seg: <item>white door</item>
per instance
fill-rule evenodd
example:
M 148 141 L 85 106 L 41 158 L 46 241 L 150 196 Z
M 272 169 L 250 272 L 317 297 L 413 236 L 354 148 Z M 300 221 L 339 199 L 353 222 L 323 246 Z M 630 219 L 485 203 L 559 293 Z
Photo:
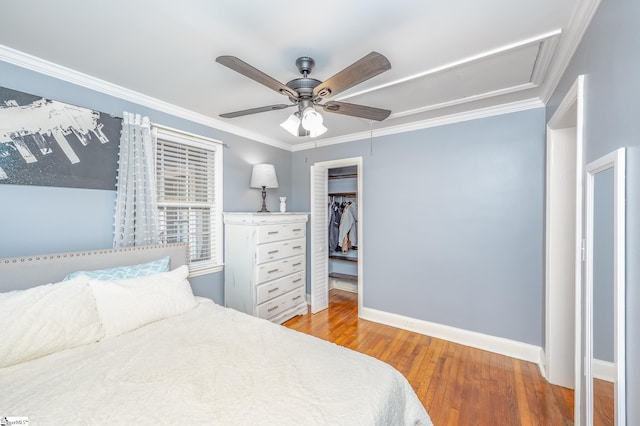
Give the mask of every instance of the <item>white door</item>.
M 547 170 L 547 210 L 546 227 L 547 237 L 546 250 L 547 286 L 546 290 L 547 306 L 545 326 L 546 332 L 547 380 L 556 385 L 573 388 L 575 384 L 575 343 L 576 259 L 577 253 L 576 240 L 580 238 L 580 232 L 576 228 L 577 189 L 576 174 L 577 163 L 576 148 L 576 127 L 550 131 L 547 154 L 550 159 Z
M 328 168 L 315 165 L 311 167 L 311 185 L 310 192 L 311 196 L 310 243 L 311 250 L 310 255 L 311 292 L 310 297 L 311 313 L 315 313 L 328 308 L 329 301 L 328 296 L 328 229 L 327 206 L 328 180 Z

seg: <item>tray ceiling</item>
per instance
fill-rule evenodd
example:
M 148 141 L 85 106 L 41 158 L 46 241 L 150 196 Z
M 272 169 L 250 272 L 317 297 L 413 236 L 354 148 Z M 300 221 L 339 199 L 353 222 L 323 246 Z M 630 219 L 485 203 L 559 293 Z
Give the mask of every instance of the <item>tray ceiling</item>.
M 403 131 L 442 117 L 513 105 L 542 106 L 557 80 L 598 0 L 557 0 L 488 1 L 460 0 L 420 2 L 405 0 L 373 2 L 365 0 L 309 2 L 244 0 L 232 2 L 193 0 L 171 2 L 112 0 L 98 3 L 80 0 L 4 0 L 0 20 L 0 59 L 21 65 L 269 144 L 295 150 L 312 144 L 331 143 L 360 138 L 365 134 Z M 325 80 L 373 50 L 382 53 L 391 61 L 391 69 L 330 99 L 390 109 L 393 114 L 382 123 L 322 112 L 329 131 L 315 140 L 291 136 L 279 126 L 294 108 L 230 119 L 219 118 L 221 113 L 288 102 L 287 98 L 215 62 L 217 55 L 234 55 L 283 83 L 299 76 L 294 61 L 301 56 L 312 56 L 317 63 L 310 77 Z

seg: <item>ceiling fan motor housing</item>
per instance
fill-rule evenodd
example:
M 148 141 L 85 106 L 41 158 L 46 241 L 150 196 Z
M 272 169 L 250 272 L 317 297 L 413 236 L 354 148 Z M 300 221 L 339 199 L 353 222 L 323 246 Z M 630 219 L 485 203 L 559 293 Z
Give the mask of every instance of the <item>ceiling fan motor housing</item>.
M 315 65 L 315 61 L 312 58 L 304 56 L 306 57 L 299 57 L 296 61 L 296 66 L 301 74 L 302 74 L 306 77 L 309 73 L 310 74 Z
M 292 80 L 285 85 L 299 94 L 299 99 L 289 98 L 292 102 L 296 103 L 303 99 L 309 99 L 313 98 L 313 89 L 322 82 L 321 81 L 308 77 L 315 65 L 315 61 L 310 57 L 303 56 L 305 57 L 299 57 L 296 61 L 296 66 L 298 70 L 303 76 Z
M 313 97 L 313 89 L 322 82 L 312 78 L 305 77 L 301 77 L 290 81 L 285 85 L 298 93 L 300 99 L 311 98 Z M 296 99 L 290 99 L 295 103 Z

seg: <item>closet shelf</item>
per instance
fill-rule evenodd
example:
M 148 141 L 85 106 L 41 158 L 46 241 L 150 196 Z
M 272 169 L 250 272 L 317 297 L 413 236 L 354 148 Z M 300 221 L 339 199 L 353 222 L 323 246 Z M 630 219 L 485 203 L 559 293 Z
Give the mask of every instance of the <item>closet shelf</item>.
M 329 273 L 329 278 L 333 278 L 338 279 L 345 281 L 357 282 L 359 280 L 358 279 L 357 275 L 345 274 L 344 273 L 332 272 L 333 273 Z
M 355 192 L 332 192 L 327 194 L 329 195 L 327 196 L 350 196 L 354 197 L 358 194 Z
M 350 174 L 332 175 L 328 175 L 328 179 L 338 179 L 353 178 L 357 178 L 357 173 L 354 173 Z
M 357 257 L 353 257 L 345 255 L 333 254 L 329 255 L 330 260 L 331 259 L 341 260 L 345 261 L 356 262 L 358 261 Z

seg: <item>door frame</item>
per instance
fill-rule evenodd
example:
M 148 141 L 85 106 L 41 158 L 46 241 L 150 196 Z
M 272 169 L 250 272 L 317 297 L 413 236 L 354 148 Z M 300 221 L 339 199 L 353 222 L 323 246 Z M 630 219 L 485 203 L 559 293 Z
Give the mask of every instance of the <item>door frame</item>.
M 363 230 L 364 205 L 363 200 L 363 157 L 352 157 L 342 159 L 318 162 L 314 163 L 313 166 L 326 168 L 327 169 L 351 166 L 357 166 L 357 198 L 358 202 L 357 209 L 357 233 L 358 239 L 357 262 L 358 279 L 357 282 L 358 314 L 359 318 L 363 307 L 364 271 L 363 265 L 364 257 L 365 238 Z M 315 259 L 322 259 L 322 257 L 313 256 L 317 248 L 312 245 L 310 258 L 312 262 Z M 311 190 L 310 199 L 314 199 L 314 185 L 311 185 Z M 315 284 L 312 276 L 311 283 L 311 293 L 313 294 Z M 324 262 L 328 262 L 328 251 L 325 250 Z M 325 200 L 328 196 L 328 191 L 322 196 Z M 314 179 L 313 173 L 310 179 Z M 311 221 L 316 220 L 312 216 Z
M 582 326 L 582 290 L 583 234 L 583 145 L 584 119 L 584 76 L 580 75 L 570 89 L 547 124 L 546 192 L 545 199 L 545 369 L 545 377 L 552 383 L 575 388 L 574 424 L 580 424 L 581 409 L 580 399 L 582 384 Z M 562 169 L 568 165 L 573 168 L 575 161 L 575 193 L 563 194 L 575 201 L 574 241 L 564 240 L 565 243 L 573 248 L 567 257 L 573 258 L 574 282 L 563 282 L 556 276 L 557 272 L 550 267 L 552 236 L 557 236 L 558 231 L 552 227 L 559 211 L 550 205 L 551 194 L 564 183 L 559 181 Z M 558 155 L 558 146 L 567 143 L 575 143 L 575 150 L 572 155 Z M 574 315 L 566 316 L 566 306 L 574 306 Z M 573 329 L 573 339 L 567 339 L 568 330 Z M 574 127 L 576 132 L 569 134 L 567 130 Z M 569 357 L 569 352 L 573 352 L 573 357 Z
M 585 202 L 585 281 L 584 314 L 584 348 L 586 361 L 584 366 L 586 411 L 585 415 L 587 424 L 592 424 L 594 419 L 594 391 L 593 380 L 595 376 L 593 365 L 593 303 L 594 270 L 595 196 L 595 175 L 612 167 L 614 172 L 613 203 L 613 263 L 614 335 L 614 425 L 626 425 L 626 398 L 625 387 L 626 371 L 625 348 L 626 312 L 625 290 L 626 286 L 625 271 L 625 189 L 626 149 L 622 147 L 586 165 Z

